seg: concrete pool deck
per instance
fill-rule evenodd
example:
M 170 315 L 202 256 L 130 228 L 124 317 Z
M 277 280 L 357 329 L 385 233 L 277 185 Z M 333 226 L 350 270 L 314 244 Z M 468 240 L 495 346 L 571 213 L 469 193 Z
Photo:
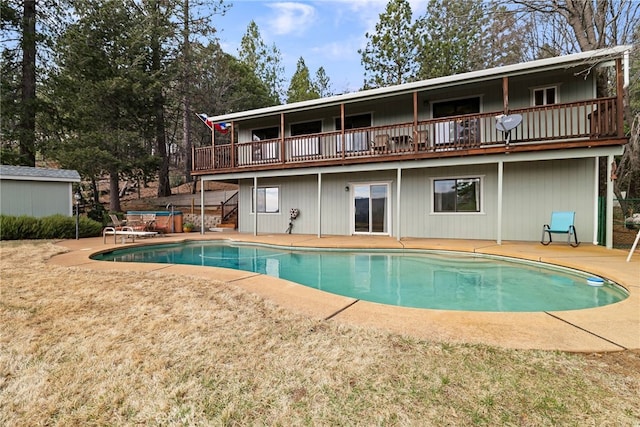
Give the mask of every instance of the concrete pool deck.
M 397 333 L 431 341 L 492 345 L 506 348 L 552 350 L 575 352 L 603 352 L 640 349 L 640 253 L 636 252 L 630 262 L 625 262 L 629 251 L 611 250 L 584 242 L 576 249 L 562 242 L 545 246 L 531 242 L 503 242 L 501 246 L 492 241 L 404 238 L 399 241 L 395 238 L 383 236 L 324 236 L 320 238 L 312 235 L 253 235 L 233 233 L 177 234 L 138 240 L 134 243 L 104 243 L 103 237 L 61 241 L 57 244 L 70 250 L 66 253 L 54 256 L 49 263 L 105 271 L 161 271 L 166 273 L 196 276 L 227 282 L 268 299 L 284 308 L 314 318 Z M 213 240 L 218 239 L 271 244 L 292 247 L 383 249 L 387 248 L 400 249 L 450 250 L 511 257 L 548 263 L 578 269 L 612 280 L 627 289 L 630 297 L 618 303 L 598 308 L 567 311 L 510 313 L 453 311 L 409 308 L 379 304 L 331 294 L 269 276 L 248 272 L 209 267 L 168 264 L 117 263 L 90 260 L 92 254 L 118 248 L 193 240 Z

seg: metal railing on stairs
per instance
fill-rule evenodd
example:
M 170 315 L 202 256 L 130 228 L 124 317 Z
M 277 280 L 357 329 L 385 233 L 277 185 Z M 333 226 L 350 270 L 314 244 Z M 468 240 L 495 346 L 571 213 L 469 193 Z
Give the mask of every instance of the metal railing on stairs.
M 221 222 L 224 223 L 228 221 L 234 214 L 237 214 L 238 208 L 238 192 L 236 192 L 226 200 L 221 203 Z

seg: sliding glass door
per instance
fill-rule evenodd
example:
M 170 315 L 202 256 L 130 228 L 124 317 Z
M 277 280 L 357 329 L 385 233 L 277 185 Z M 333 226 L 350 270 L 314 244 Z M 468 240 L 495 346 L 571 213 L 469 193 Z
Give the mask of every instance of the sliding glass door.
M 389 222 L 389 205 L 388 201 L 389 197 L 389 184 L 385 183 L 378 183 L 374 184 L 353 184 L 353 191 L 354 227 L 353 234 L 388 234 Z

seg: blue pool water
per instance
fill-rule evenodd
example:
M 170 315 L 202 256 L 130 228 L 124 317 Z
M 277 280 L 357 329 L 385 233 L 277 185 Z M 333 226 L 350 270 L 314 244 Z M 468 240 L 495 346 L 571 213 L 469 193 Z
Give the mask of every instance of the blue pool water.
M 98 260 L 179 264 L 220 267 L 266 274 L 332 293 L 379 303 L 411 307 L 453 310 L 507 312 L 575 310 L 612 304 L 624 299 L 629 295 L 620 287 L 607 281 L 603 287 L 589 286 L 587 280 L 591 275 L 572 270 L 552 267 L 546 264 L 525 262 L 453 252 L 396 251 L 392 250 L 376 251 L 290 249 L 223 242 L 189 242 L 177 244 L 156 245 L 115 250 L 93 256 Z

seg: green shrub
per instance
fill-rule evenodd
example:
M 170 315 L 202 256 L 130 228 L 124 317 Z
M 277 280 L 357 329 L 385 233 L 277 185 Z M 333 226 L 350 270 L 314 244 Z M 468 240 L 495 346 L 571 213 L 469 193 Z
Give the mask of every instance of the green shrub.
M 37 219 L 33 217 L 23 216 L 12 216 L 0 215 L 0 239 L 4 240 L 33 239 L 37 238 L 39 228 Z
M 109 219 L 107 211 L 102 204 L 95 204 L 93 208 L 87 212 L 87 217 L 93 220 L 101 223 L 104 225 L 108 224 Z
M 55 215 L 39 218 L 24 216 L 16 216 L 0 215 L 0 240 L 19 240 L 42 239 L 68 239 L 75 238 L 75 217 L 60 215 Z M 79 218 L 79 237 L 94 237 L 101 235 L 102 224 L 98 222 L 83 216 Z

